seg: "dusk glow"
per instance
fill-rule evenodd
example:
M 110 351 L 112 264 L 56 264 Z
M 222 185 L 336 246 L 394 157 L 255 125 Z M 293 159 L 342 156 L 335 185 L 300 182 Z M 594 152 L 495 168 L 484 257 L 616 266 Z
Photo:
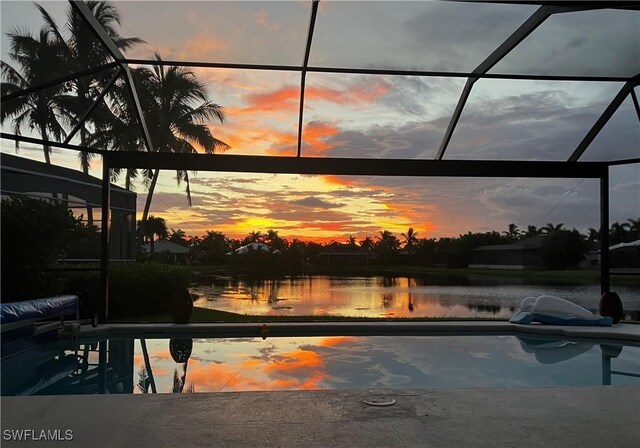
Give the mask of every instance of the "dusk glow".
M 521 227 L 557 221 L 582 230 L 597 226 L 599 197 L 597 181 L 509 179 L 434 179 L 202 173 L 190 173 L 193 207 L 188 207 L 183 185 L 177 186 L 174 172 L 162 171 L 150 212 L 165 219 L 169 228 L 180 229 L 193 236 L 214 230 L 239 239 L 254 231 L 278 230 L 281 238 L 326 241 L 373 235 L 386 228 L 397 235 L 412 227 L 423 237 L 453 236 L 470 231 L 504 230 L 511 221 Z M 535 6 L 415 2 L 396 9 L 390 2 L 324 2 L 320 3 L 310 65 L 459 71 L 472 69 L 533 12 Z M 307 74 L 301 155 L 315 157 L 434 158 L 465 82 L 465 78 L 355 75 L 312 73 Z M 264 64 L 301 64 L 310 2 L 153 2 L 114 1 L 121 14 L 120 35 L 140 37 L 146 41 L 127 52 L 128 57 L 150 59 L 156 51 L 163 59 Z M 621 83 L 483 80 L 476 83 L 444 159 L 566 160 L 620 88 Z M 498 73 L 528 73 L 586 75 L 628 75 L 640 72 L 640 11 L 590 11 L 560 15 L 547 21 L 491 71 Z M 301 76 L 294 72 L 193 68 L 214 103 L 222 105 L 226 122 L 209 125 L 214 136 L 232 146 L 228 154 L 295 156 Z M 626 100 L 584 155 L 583 160 L 640 157 L 640 131 L 631 100 Z M 640 170 L 638 164 L 611 168 L 611 223 L 640 215 Z M 30 2 L 2 2 L 2 33 L 17 27 L 36 31 L 41 24 L 40 15 Z M 78 169 L 75 153 L 53 149 L 52 162 Z M 60 24 L 64 23 L 65 2 L 42 2 Z M 42 160 L 41 147 L 22 143 L 19 155 Z M 147 189 L 137 181 L 139 215 L 143 210 Z M 571 57 L 559 58 L 549 43 L 560 45 Z M 90 173 L 100 177 L 100 158 L 93 158 Z M 14 153 L 13 142 L 2 141 L 2 151 Z M 2 58 L 7 59 L 9 39 L 2 39 Z M 384 20 L 392 31 L 380 33 L 379 21 Z M 454 18 L 460 24 L 443 28 L 441 24 Z M 579 38 L 587 25 L 590 37 Z

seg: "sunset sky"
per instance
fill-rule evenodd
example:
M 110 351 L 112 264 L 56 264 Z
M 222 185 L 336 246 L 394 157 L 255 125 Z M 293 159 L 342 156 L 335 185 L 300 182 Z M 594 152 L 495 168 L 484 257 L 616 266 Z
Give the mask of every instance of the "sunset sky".
M 400 178 L 205 173 L 192 174 L 193 206 L 188 208 L 183 186 L 176 186 L 175 172 L 162 173 L 150 213 L 166 218 L 168 226 L 196 236 L 213 229 L 235 237 L 273 228 L 286 238 L 345 240 L 351 234 L 359 238 L 386 229 L 398 234 L 413 226 L 421 237 L 449 236 L 470 231 L 504 230 L 511 221 L 522 227 L 552 222 L 582 229 L 599 226 L 599 196 L 597 180 Z M 417 2 L 320 2 L 310 61 L 311 66 L 471 71 L 536 10 L 536 6 Z M 434 158 L 464 84 L 465 79 L 322 74 L 310 73 L 307 78 L 302 155 L 315 157 Z M 311 2 L 115 2 L 122 15 L 121 36 L 137 36 L 148 42 L 126 53 L 133 58 L 152 58 L 155 51 L 168 60 L 180 60 L 299 65 L 303 58 Z M 444 158 L 452 159 L 566 160 L 621 87 L 621 83 L 480 80 L 476 84 Z M 629 76 L 640 73 L 640 12 L 610 10 L 562 14 L 549 19 L 491 71 L 498 73 Z M 295 155 L 300 82 L 298 73 L 209 69 L 193 69 L 206 84 L 211 99 L 224 107 L 227 122 L 210 126 L 216 136 L 232 146 L 228 154 Z M 631 100 L 627 99 L 581 159 L 596 160 L 640 157 L 640 125 Z M 611 221 L 640 217 L 640 168 L 637 164 L 611 169 Z M 35 32 L 42 24 L 33 3 L 2 1 L 2 60 L 8 61 L 9 44 L 4 34 L 17 27 Z M 53 163 L 80 168 L 71 151 L 54 150 Z M 42 2 L 63 27 L 67 2 Z M 23 144 L 18 155 L 43 161 L 42 148 Z M 137 186 L 139 212 L 146 196 L 143 186 Z M 2 141 L 2 151 L 14 153 L 13 142 Z M 100 160 L 94 160 L 91 173 L 100 177 Z

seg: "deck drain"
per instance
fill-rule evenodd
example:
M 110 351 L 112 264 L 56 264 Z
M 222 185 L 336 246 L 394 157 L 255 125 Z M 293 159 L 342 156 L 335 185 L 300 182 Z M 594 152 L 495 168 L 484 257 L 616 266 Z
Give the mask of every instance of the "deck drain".
M 373 398 L 369 398 L 361 401 L 366 405 L 380 407 L 391 406 L 395 404 L 396 404 L 396 400 L 391 398 L 380 397 L 377 397 Z

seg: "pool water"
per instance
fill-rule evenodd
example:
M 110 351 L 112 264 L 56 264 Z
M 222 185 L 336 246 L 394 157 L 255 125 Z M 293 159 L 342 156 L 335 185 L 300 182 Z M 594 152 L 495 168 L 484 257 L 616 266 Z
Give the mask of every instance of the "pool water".
M 147 339 L 121 338 L 89 342 L 58 341 L 2 360 L 2 395 L 109 393 L 169 393 L 333 389 L 391 389 L 545 387 L 611 384 L 616 385 L 640 385 L 640 347 L 607 342 L 514 336 L 346 336 L 342 337 L 292 337 L 196 339 Z

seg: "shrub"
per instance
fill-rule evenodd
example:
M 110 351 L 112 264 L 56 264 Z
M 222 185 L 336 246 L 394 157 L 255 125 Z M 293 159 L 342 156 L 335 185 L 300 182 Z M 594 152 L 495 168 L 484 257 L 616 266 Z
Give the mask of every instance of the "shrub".
M 585 255 L 588 250 L 588 244 L 577 230 L 558 230 L 550 233 L 544 240 L 541 246 L 541 254 L 542 260 L 546 268 L 553 270 L 563 270 L 576 265 L 583 260 Z
M 169 313 L 171 296 L 188 288 L 190 280 L 190 272 L 182 267 L 151 263 L 110 264 L 109 275 L 109 319 L 118 318 L 155 315 Z M 65 275 L 64 290 L 68 292 L 87 290 L 95 302 L 99 302 L 101 296 L 99 272 L 70 272 Z M 102 313 L 102 309 L 89 311 Z
M 80 218 L 76 218 L 65 204 L 27 198 L 9 198 L 1 201 L 1 219 L 2 231 L 1 235 L 2 291 L 3 301 L 12 300 L 23 300 L 40 296 L 52 295 L 51 284 L 55 282 L 55 276 L 42 271 L 66 254 L 73 242 L 85 238 L 94 231 L 83 224 Z

